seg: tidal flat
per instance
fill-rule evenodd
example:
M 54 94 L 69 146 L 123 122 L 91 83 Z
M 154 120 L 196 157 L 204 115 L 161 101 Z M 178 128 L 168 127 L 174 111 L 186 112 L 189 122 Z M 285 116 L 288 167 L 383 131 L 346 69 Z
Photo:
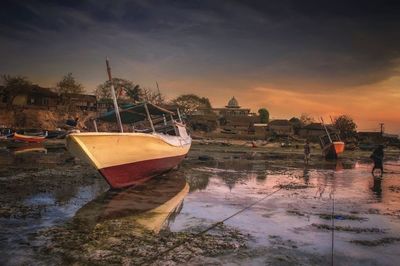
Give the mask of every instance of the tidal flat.
M 385 171 L 383 177 L 372 177 L 369 152 L 353 151 L 344 153 L 340 160 L 326 163 L 315 149 L 309 166 L 304 166 L 301 149 L 272 147 L 251 148 L 246 145 L 196 142 L 179 168 L 137 187 L 120 190 L 109 190 L 109 186 L 97 172 L 89 166 L 74 159 L 63 148 L 22 150 L 2 148 L 0 152 L 0 265 L 58 265 L 62 264 L 95 265 L 275 265 L 350 265 L 395 265 L 400 256 L 400 151 L 391 149 L 386 152 Z

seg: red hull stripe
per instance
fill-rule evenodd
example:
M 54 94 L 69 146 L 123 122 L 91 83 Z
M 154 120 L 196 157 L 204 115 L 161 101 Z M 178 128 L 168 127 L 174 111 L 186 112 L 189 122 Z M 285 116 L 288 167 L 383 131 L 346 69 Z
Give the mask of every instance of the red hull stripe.
M 140 184 L 153 177 L 161 174 L 173 168 L 179 164 L 183 159 L 187 155 L 180 155 L 182 156 L 169 157 L 165 158 L 148 160 L 132 163 L 125 164 L 99 169 L 100 172 L 104 177 L 112 188 L 120 188 Z

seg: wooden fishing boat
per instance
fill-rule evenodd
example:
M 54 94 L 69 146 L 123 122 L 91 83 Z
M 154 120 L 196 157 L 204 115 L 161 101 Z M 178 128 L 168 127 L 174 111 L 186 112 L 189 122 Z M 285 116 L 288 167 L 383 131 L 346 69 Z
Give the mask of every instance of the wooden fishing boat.
M 325 124 L 324 123 L 322 118 L 321 117 L 322 124 L 326 132 L 326 135 L 321 136 L 320 139 L 320 143 L 323 155 L 327 160 L 337 159 L 339 154 L 343 153 L 345 149 L 345 143 L 340 139 L 339 135 L 329 132 Z
M 25 135 L 23 134 L 14 133 L 13 138 L 14 141 L 28 143 L 40 143 L 45 141 L 46 135 L 42 136 Z
M 108 132 L 72 133 L 67 136 L 67 148 L 73 155 L 87 162 L 96 168 L 104 177 L 112 188 L 120 188 L 139 184 L 153 177 L 166 172 L 178 166 L 190 149 L 191 143 L 191 138 L 187 133 L 185 126 L 181 120 L 178 111 L 179 123 L 174 118 L 174 113 L 158 106 L 148 103 L 130 104 L 119 107 L 116 101 L 115 92 L 112 83 L 111 73 L 107 62 L 107 66 L 114 104 L 115 109 L 105 114 L 97 119 L 109 122 L 113 122 L 117 121 L 120 128 L 121 133 Z M 122 124 L 133 125 L 133 132 L 124 132 Z M 167 122 L 167 116 L 171 119 Z M 161 123 L 153 123 L 153 120 Z M 136 126 L 138 122 L 141 127 Z
M 108 191 L 101 195 L 78 210 L 73 219 L 81 228 L 90 230 L 97 225 L 105 223 L 108 221 L 119 220 L 118 224 L 125 228 L 150 230 L 157 233 L 172 219 L 179 213 L 182 207 L 184 198 L 189 193 L 189 186 L 184 177 L 171 176 L 166 178 L 156 178 L 139 186 L 133 187 L 120 191 Z
M 323 155 L 324 155 L 326 159 L 335 159 L 339 156 L 338 155 L 344 152 L 345 144 L 343 141 L 332 141 L 332 143 L 328 143 L 323 146 Z
M 191 138 L 187 135 L 186 130 L 182 125 L 175 123 L 180 135 L 174 136 L 161 133 L 120 133 L 104 132 L 74 133 L 67 136 L 67 149 L 75 156 L 87 162 L 96 168 L 104 177 L 112 188 L 120 188 L 139 184 L 144 182 L 152 177 L 162 174 L 176 167 L 184 158 L 190 149 L 191 143 Z

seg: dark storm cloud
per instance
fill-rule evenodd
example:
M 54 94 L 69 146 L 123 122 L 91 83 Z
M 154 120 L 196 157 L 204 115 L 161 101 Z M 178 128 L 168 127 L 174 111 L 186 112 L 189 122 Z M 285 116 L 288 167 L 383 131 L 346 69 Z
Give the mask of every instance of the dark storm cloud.
M 36 58 L 38 53 L 56 53 L 65 49 L 78 51 L 79 56 L 97 56 L 111 51 L 119 57 L 150 64 L 156 63 L 170 75 L 203 76 L 211 80 L 223 80 L 230 85 L 238 82 L 234 78 L 254 83 L 287 84 L 291 82 L 308 80 L 330 84 L 334 87 L 375 83 L 396 75 L 400 56 L 400 15 L 399 3 L 395 1 L 258 1 L 94 1 L 7 1 L 2 4 L 0 15 L 1 50 L 16 51 L 8 46 L 24 44 L 23 59 Z M 15 61 L 18 55 L 8 53 L 3 56 L 9 62 Z M 69 62 L 74 59 L 67 53 L 65 58 L 61 55 L 56 56 L 58 60 Z M 0 71 L 8 71 L 4 65 Z M 43 46 L 43 40 L 49 41 Z

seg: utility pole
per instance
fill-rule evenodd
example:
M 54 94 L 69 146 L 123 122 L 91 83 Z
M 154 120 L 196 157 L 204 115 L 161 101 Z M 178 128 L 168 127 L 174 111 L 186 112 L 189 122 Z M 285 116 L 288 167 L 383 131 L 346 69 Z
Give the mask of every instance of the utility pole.
M 380 127 L 380 131 L 381 135 L 382 136 L 384 132 L 384 123 L 379 123 Z

